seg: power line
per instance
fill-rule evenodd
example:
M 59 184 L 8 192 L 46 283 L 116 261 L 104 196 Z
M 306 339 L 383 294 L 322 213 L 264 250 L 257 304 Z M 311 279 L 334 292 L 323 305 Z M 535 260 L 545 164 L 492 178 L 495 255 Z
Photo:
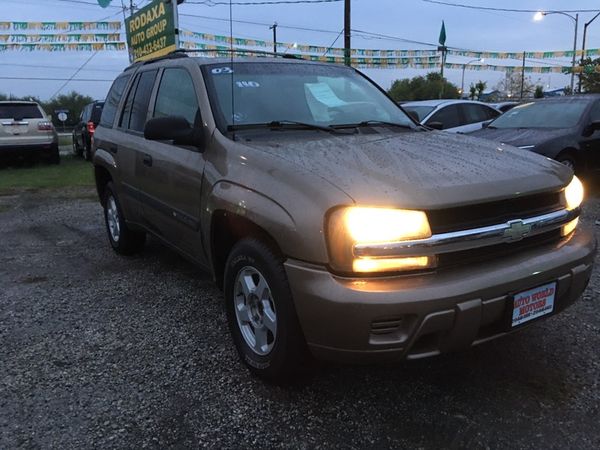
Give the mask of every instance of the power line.
M 536 13 L 540 11 L 540 9 L 535 10 L 525 9 L 518 9 L 502 8 L 488 7 L 473 5 L 469 5 L 454 3 L 447 2 L 435 0 L 422 0 L 423 2 L 441 5 L 461 8 L 478 10 L 495 11 L 509 12 L 526 13 Z M 598 12 L 598 9 L 580 9 L 576 10 L 560 10 L 560 12 L 575 13 Z M 558 11 L 552 10 L 545 10 L 545 12 L 556 12 Z
M 327 30 L 310 28 L 305 27 L 291 26 L 282 25 L 278 23 L 278 28 L 292 29 L 296 30 L 318 32 L 332 34 L 337 35 L 338 31 Z M 217 18 L 213 17 L 194 14 L 184 13 L 180 13 L 179 16 L 187 17 L 200 18 L 210 20 L 227 22 L 231 21 L 227 18 Z M 232 22 L 236 23 L 240 23 L 261 26 L 271 26 L 272 23 L 257 22 L 241 20 L 232 20 Z
M 42 68 L 52 70 L 63 70 L 76 69 L 79 67 L 73 66 L 50 66 L 46 65 L 24 64 L 4 63 L 0 63 L 0 66 L 20 67 L 37 68 Z M 120 72 L 123 70 L 122 68 L 118 69 L 111 69 L 89 68 L 80 70 L 82 71 L 103 72 L 108 72 L 113 73 Z
M 28 80 L 51 81 L 63 81 L 86 82 L 113 82 L 115 79 L 80 79 L 58 78 L 53 78 L 41 77 L 37 78 L 33 77 L 14 77 L 0 76 L 0 79 L 7 80 Z
M 217 6 L 225 6 L 234 5 L 239 6 L 262 5 L 292 4 L 307 4 L 330 3 L 334 3 L 343 1 L 345 0 L 267 0 L 263 1 L 243 2 L 232 2 L 218 1 L 204 0 L 202 1 L 187 1 L 184 3 L 191 4 L 198 4 L 205 5 L 210 7 Z
M 51 99 L 55 97 L 69 82 L 73 80 L 73 79 L 85 66 L 86 65 L 100 52 L 96 51 L 80 66 L 78 68 L 69 79 L 66 80 L 61 86 L 50 98 Z

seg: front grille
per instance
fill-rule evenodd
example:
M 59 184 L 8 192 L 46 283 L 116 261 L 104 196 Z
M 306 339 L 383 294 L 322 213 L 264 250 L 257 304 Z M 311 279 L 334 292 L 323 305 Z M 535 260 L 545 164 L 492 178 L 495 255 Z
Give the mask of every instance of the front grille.
M 529 249 L 556 242 L 561 239 L 561 228 L 541 234 L 529 237 L 517 242 L 499 244 L 491 246 L 443 254 L 438 255 L 438 269 L 443 269 L 461 265 L 472 265 L 479 262 L 492 260 L 514 254 Z
M 561 204 L 561 196 L 559 192 L 552 192 L 532 195 L 524 197 L 466 206 L 426 211 L 429 221 L 432 233 L 437 234 L 482 227 L 504 223 L 510 220 L 528 218 L 559 210 L 563 208 Z

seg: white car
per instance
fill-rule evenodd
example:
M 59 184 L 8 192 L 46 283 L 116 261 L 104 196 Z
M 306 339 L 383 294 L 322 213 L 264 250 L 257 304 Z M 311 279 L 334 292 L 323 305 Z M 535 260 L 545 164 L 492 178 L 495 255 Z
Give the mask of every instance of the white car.
M 503 113 L 489 105 L 481 102 L 464 100 L 427 100 L 425 101 L 419 101 L 403 103 L 402 108 L 423 125 L 442 130 L 455 133 L 468 133 L 482 128 L 483 124 L 490 122 Z

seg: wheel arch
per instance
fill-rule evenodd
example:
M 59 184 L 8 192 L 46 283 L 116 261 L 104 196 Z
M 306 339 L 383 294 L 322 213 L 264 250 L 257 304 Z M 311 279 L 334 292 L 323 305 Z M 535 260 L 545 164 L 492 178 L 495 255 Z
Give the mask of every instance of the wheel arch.
M 100 165 L 95 165 L 94 170 L 96 189 L 98 194 L 100 203 L 104 206 L 105 191 L 107 184 L 113 180 L 112 176 L 108 170 L 104 167 Z
M 266 244 L 279 256 L 284 257 L 284 253 L 274 237 L 264 228 L 249 218 L 229 211 L 225 209 L 220 209 L 213 212 L 211 219 L 210 232 L 210 245 L 211 261 L 216 284 L 221 289 L 223 288 L 225 267 L 229 255 L 236 243 L 246 238 L 255 238 Z

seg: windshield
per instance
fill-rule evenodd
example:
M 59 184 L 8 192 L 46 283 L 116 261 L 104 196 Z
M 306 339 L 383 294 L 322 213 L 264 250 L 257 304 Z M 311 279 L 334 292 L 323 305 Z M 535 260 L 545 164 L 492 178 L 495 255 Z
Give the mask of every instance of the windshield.
M 411 112 L 415 113 L 418 117 L 419 122 L 422 122 L 426 116 L 432 112 L 435 108 L 436 107 L 430 106 L 420 106 L 406 105 L 402 105 L 403 109 L 409 112 Z
M 545 101 L 520 105 L 513 108 L 500 116 L 490 124 L 490 128 L 566 128 L 573 127 L 578 123 L 589 102 L 582 100 L 567 100 L 569 101 L 551 102 L 545 102 Z
M 312 64 L 260 62 L 262 63 L 226 63 L 204 66 L 203 70 L 207 82 L 212 109 L 222 132 L 232 125 L 239 126 L 255 124 L 268 124 L 274 122 L 294 122 L 325 127 L 353 124 L 370 121 L 389 122 L 414 128 L 414 124 L 400 108 L 369 81 L 353 70 L 342 67 Z M 234 110 L 232 115 L 232 103 Z

